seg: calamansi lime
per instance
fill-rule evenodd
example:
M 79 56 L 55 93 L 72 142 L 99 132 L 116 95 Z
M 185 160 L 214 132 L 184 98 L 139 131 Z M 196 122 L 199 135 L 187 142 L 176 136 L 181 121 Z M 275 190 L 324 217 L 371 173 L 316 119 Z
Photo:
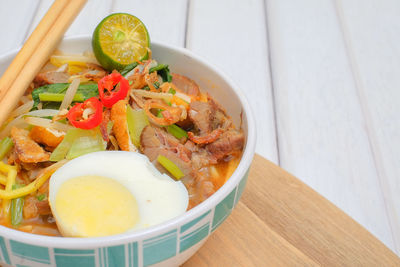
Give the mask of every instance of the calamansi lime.
M 92 41 L 92 45 L 94 53 L 99 63 L 106 69 L 110 71 L 114 70 L 121 70 L 126 66 L 137 61 L 143 60 L 148 57 L 148 49 L 150 46 L 150 40 L 148 32 L 144 24 L 135 16 L 125 13 L 116 13 L 108 16 L 101 21 L 96 28 L 93 34 Z

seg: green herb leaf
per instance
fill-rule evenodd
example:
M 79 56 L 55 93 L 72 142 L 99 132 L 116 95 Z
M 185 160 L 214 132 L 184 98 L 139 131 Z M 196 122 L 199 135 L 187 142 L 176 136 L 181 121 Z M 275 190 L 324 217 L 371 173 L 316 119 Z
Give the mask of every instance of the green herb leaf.
M 68 83 L 57 83 L 55 84 L 51 84 L 45 85 L 36 89 L 32 91 L 32 97 L 34 104 L 32 110 L 37 109 L 37 105 L 41 102 L 40 98 L 40 94 L 46 93 L 55 94 L 62 94 L 64 95 L 70 84 Z M 82 95 L 84 101 L 92 97 L 98 96 L 98 89 L 97 84 L 91 84 L 83 84 L 79 85 L 76 93 Z M 61 103 L 61 102 L 42 101 L 43 105 L 43 108 L 54 109 L 58 109 Z
M 151 73 L 155 71 L 157 71 L 157 74 L 161 76 L 163 80 L 163 82 L 171 82 L 172 80 L 172 76 L 170 73 L 169 66 L 165 64 L 158 64 L 158 65 L 152 68 L 150 68 L 149 73 Z
M 123 77 L 124 76 L 127 74 L 137 66 L 138 66 L 138 62 L 133 62 L 135 63 L 132 63 L 128 65 L 120 71 L 120 73 Z
M 176 94 L 176 90 L 172 88 L 170 88 L 168 92 L 169 93 L 175 95 Z

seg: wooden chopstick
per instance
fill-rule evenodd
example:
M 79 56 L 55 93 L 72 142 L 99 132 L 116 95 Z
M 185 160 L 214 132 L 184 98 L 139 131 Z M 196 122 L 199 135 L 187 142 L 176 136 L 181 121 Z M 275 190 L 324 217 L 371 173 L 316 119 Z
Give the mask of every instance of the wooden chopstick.
M 33 52 L 37 49 L 38 45 L 50 29 L 65 7 L 69 0 L 56 0 L 49 9 L 36 28 L 12 62 L 6 71 L 3 75 L 0 80 L 0 99 L 2 99 L 16 78 L 19 74 L 25 63 L 31 56 Z
M 85 4 L 88 0 L 69 0 L 48 31 L 39 43 L 37 47 L 33 48 L 33 45 L 26 43 L 24 47 L 28 44 L 28 47 L 33 50 L 29 59 L 24 61 L 21 57 L 17 59 L 18 61 L 23 60 L 22 62 L 15 63 L 14 66 L 18 66 L 22 63 L 23 67 L 13 80 L 13 84 L 5 89 L 4 97 L 0 99 L 0 125 L 2 125 L 8 117 L 13 108 L 17 105 L 20 98 L 28 87 L 36 75 L 48 59 L 62 38 L 64 34 Z M 29 37 L 28 41 L 32 39 Z M 6 72 L 12 72 L 7 70 Z

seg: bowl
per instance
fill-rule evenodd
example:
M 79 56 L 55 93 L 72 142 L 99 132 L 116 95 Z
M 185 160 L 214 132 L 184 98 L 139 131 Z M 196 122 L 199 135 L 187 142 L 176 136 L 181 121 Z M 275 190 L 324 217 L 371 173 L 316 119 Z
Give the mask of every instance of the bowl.
M 244 151 L 240 162 L 234 173 L 222 187 L 209 198 L 194 208 L 180 216 L 155 226 L 133 233 L 93 238 L 75 238 L 42 236 L 27 233 L 0 226 L 0 263 L 5 266 L 57 266 L 61 267 L 72 266 L 147 266 L 151 265 L 160 266 L 176 266 L 182 264 L 194 254 L 204 243 L 209 235 L 213 233 L 229 215 L 237 203 L 245 187 L 250 165 L 254 156 L 256 135 L 254 119 L 248 102 L 237 86 L 223 73 L 200 57 L 185 49 L 152 42 L 153 58 L 162 63 L 167 63 L 172 71 L 185 75 L 196 81 L 202 90 L 206 91 L 224 106 L 237 127 L 241 124 L 246 137 Z M 88 35 L 64 39 L 60 44 L 59 49 L 66 53 L 80 53 L 91 49 L 91 39 Z M 3 73 L 16 54 L 18 49 L 0 57 L 0 73 Z

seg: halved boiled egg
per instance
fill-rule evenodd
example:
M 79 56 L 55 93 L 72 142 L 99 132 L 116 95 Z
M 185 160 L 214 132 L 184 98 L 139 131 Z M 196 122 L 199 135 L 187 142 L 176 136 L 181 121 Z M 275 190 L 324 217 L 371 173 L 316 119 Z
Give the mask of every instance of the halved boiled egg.
M 165 174 L 161 174 L 151 163 L 146 156 L 135 152 L 113 151 L 104 151 L 87 154 L 70 161 L 56 171 L 51 177 L 49 187 L 49 203 L 58 227 L 63 236 L 76 237 L 90 237 L 103 236 L 138 230 L 161 223 L 184 213 L 188 206 L 188 193 L 182 182 L 174 180 Z

